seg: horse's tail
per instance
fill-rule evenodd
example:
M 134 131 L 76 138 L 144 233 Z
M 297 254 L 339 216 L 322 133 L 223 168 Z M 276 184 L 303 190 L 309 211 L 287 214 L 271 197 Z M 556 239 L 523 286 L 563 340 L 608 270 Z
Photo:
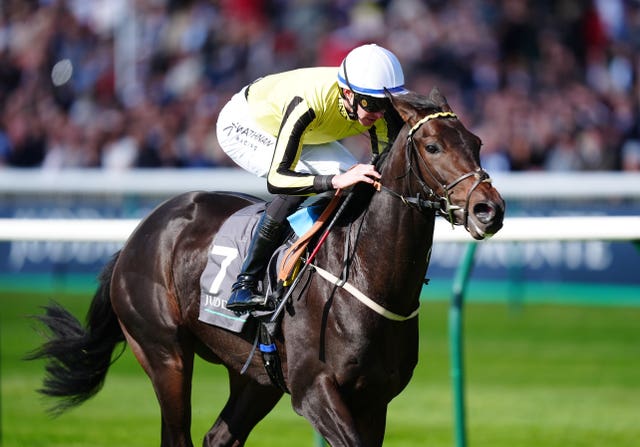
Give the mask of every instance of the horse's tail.
M 45 315 L 35 317 L 49 330 L 48 341 L 38 349 L 27 356 L 27 360 L 46 359 L 46 375 L 40 393 L 60 399 L 50 409 L 51 414 L 58 415 L 70 408 L 81 404 L 96 394 L 102 387 L 109 367 L 124 351 L 124 344 L 121 351 L 113 355 L 116 345 L 125 339 L 110 301 L 110 281 L 119 252 L 117 252 L 103 270 L 99 278 L 99 285 L 88 312 L 85 327 L 73 315 L 57 303 L 52 303 L 45 307 Z

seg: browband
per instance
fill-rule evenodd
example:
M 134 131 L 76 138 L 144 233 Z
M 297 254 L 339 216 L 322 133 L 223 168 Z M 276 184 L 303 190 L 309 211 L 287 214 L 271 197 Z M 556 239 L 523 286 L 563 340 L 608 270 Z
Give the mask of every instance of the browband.
M 426 116 L 417 122 L 410 130 L 408 134 L 408 138 L 410 141 L 413 135 L 423 124 L 432 119 L 449 117 L 450 118 L 457 118 L 456 114 L 452 112 L 437 112 Z

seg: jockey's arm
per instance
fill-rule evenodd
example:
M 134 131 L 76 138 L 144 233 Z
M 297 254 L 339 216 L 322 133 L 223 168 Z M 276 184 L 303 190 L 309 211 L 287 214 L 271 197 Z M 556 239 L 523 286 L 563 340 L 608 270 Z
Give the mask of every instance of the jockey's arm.
M 302 138 L 305 132 L 316 117 L 315 111 L 307 105 L 301 97 L 295 97 L 289 104 L 284 114 L 279 132 L 273 157 L 267 177 L 267 184 L 269 192 L 273 194 L 302 195 L 308 195 L 322 192 L 332 189 L 331 176 L 302 173 L 294 171 L 295 166 L 299 159 L 302 149 Z
M 267 178 L 268 191 L 273 194 L 306 195 L 320 193 L 328 190 L 349 187 L 359 182 L 372 183 L 380 176 L 372 165 L 366 164 L 358 164 L 346 172 L 334 175 L 317 175 L 297 172 L 293 169 L 299 158 L 302 150 L 302 140 L 304 133 L 316 117 L 315 111 L 306 104 L 302 99 L 297 97 L 291 101 L 285 113 L 278 137 L 273 158 Z

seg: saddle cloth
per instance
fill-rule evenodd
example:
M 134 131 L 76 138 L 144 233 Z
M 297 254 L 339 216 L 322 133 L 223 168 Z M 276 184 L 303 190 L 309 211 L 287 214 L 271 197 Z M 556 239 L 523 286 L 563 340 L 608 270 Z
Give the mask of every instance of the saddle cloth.
M 199 320 L 205 323 L 224 328 L 237 333 L 241 332 L 249 316 L 249 313 L 239 315 L 226 309 L 226 303 L 231 293 L 231 288 L 240 271 L 258 222 L 265 209 L 265 203 L 258 203 L 237 211 L 224 222 L 209 248 L 207 263 L 200 278 L 200 287 L 201 291 L 200 302 Z M 263 293 L 268 294 L 272 293 L 277 283 L 277 267 L 285 249 L 290 245 L 289 241 L 276 250 L 269 263 L 265 280 L 261 284 Z M 264 314 L 271 313 L 267 310 Z

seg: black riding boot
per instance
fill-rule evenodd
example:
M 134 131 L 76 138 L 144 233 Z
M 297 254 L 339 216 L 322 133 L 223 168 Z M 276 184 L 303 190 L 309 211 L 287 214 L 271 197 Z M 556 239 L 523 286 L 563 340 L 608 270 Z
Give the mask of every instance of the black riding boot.
M 227 309 L 237 312 L 242 312 L 264 308 L 265 298 L 257 292 L 259 281 L 264 275 L 268 262 L 276 248 L 280 244 L 284 226 L 283 223 L 273 218 L 265 213 L 261 219 L 251 241 L 247 257 L 242 266 L 241 271 L 232 287 L 232 293 L 226 305 Z

